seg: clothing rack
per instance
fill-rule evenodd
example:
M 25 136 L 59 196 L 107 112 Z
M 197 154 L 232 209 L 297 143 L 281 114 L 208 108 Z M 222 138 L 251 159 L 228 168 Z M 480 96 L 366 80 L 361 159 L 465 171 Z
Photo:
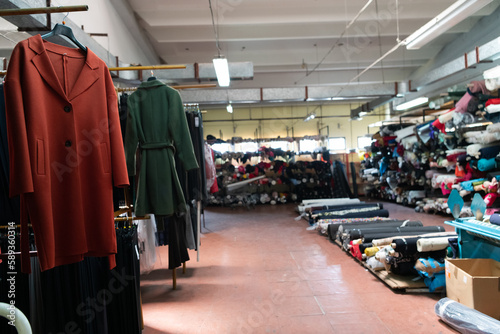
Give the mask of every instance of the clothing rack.
M 140 66 L 118 67 L 108 67 L 109 71 L 131 71 L 150 70 L 159 70 L 180 69 L 185 69 L 187 65 L 152 65 L 150 66 Z M 0 76 L 3 76 L 7 74 L 7 70 L 2 70 L 4 71 L 0 71 Z M 214 88 L 217 85 L 213 85 Z
M 0 225 L 0 229 L 12 229 L 13 227 L 15 228 L 19 228 L 22 226 L 20 225 L 16 225 L 12 226 L 8 225 Z M 32 225 L 30 224 L 28 224 L 28 227 L 32 227 Z
M 124 188 L 125 200 L 125 207 L 122 208 L 114 212 L 114 219 L 115 223 L 118 222 L 126 222 L 142 220 L 149 220 L 151 216 L 139 217 L 118 217 L 121 215 L 126 213 L 131 215 L 133 210 L 132 202 L 131 198 L 130 188 Z M 172 287 L 175 291 L 177 287 L 177 278 L 176 267 L 172 271 Z M 183 262 L 183 274 L 187 273 L 186 272 L 186 262 Z M 141 306 L 142 309 L 142 303 Z
M 13 16 L 26 15 L 39 14 L 61 13 L 80 11 L 88 11 L 88 5 L 75 5 L 73 6 L 65 6 L 47 7 L 27 8 L 5 9 L 0 9 L 0 16 Z

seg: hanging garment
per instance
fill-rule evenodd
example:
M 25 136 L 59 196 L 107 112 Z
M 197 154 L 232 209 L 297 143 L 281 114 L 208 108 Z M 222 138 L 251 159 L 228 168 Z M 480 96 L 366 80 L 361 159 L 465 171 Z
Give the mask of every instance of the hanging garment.
M 90 50 L 84 55 L 81 50 L 58 45 L 42 40 L 39 34 L 17 43 L 12 53 L 5 82 L 5 87 L 10 163 L 10 196 L 21 195 L 21 213 L 29 216 L 34 229 L 41 269 L 46 270 L 60 265 L 81 261 L 84 256 L 110 256 L 116 254 L 116 238 L 114 228 L 112 193 L 112 186 L 124 186 L 129 185 L 120 130 L 116 94 L 107 65 Z M 23 246 L 23 270 L 30 271 L 25 242 Z M 26 228 L 27 220 L 25 215 L 20 224 Z M 114 266 L 114 256 L 109 264 Z
M 0 225 L 5 225 L 11 222 L 20 223 L 19 202 L 19 197 L 9 198 L 9 157 L 7 133 L 6 113 L 5 106 L 3 84 L 0 84 Z
M 215 193 L 219 190 L 217 184 L 216 176 L 215 158 L 214 153 L 212 149 L 209 144 L 205 142 L 204 144 L 205 156 L 205 170 L 207 187 L 207 191 L 211 193 Z
M 185 199 L 176 170 L 173 155 L 177 155 L 182 162 L 186 171 L 198 168 L 181 99 L 178 92 L 157 80 L 142 82 L 140 86 L 128 99 L 128 110 L 127 129 L 125 139 L 125 153 L 129 175 L 136 175 L 136 150 L 138 146 L 141 152 L 139 177 L 135 210 L 136 215 L 141 216 L 151 213 L 158 215 L 171 215 L 175 212 L 185 210 Z

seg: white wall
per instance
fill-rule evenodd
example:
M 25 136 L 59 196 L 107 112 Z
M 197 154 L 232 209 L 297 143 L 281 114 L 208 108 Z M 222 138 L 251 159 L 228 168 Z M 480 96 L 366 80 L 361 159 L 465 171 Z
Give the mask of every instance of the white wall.
M 86 33 L 108 33 L 108 37 L 92 37 L 113 55 L 119 57 L 120 61 L 127 63 L 131 63 L 145 65 L 152 65 L 159 64 L 159 60 L 151 46 L 145 35 L 138 33 L 140 29 L 134 20 L 124 20 L 125 15 L 130 14 L 133 19 L 133 13 L 127 13 L 129 4 L 125 1 L 116 1 L 121 4 L 122 8 L 115 8 L 109 0 L 85 0 L 77 2 L 78 5 L 89 5 L 89 10 L 85 12 L 70 12 L 68 18 L 79 26 L 83 25 Z M 67 0 L 54 0 L 51 5 L 75 5 L 75 1 Z M 139 36 L 143 38 L 137 40 L 134 36 Z

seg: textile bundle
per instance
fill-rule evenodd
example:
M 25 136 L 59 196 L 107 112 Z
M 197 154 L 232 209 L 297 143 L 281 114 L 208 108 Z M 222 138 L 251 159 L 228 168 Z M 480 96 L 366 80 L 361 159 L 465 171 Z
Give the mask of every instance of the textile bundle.
M 497 320 L 482 313 L 452 300 L 448 298 L 443 298 L 437 302 L 435 306 L 435 312 L 437 316 L 452 327 L 456 329 L 461 333 L 480 334 L 493 334 L 500 333 L 500 321 Z

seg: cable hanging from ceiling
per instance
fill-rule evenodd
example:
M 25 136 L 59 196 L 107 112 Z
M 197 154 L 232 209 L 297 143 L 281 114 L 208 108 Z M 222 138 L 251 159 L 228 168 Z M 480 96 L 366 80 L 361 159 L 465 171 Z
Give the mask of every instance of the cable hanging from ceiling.
M 295 84 L 306 78 L 317 70 L 331 53 L 332 53 L 335 48 L 335 47 L 339 45 L 341 40 L 346 33 L 349 28 L 354 24 L 359 17 L 368 7 L 373 1 L 374 0 L 368 0 L 366 4 L 361 9 L 357 14 L 346 26 L 340 35 L 332 46 L 318 64 L 316 64 L 312 70 L 306 73 L 306 75 L 295 82 Z
M 213 60 L 214 67 L 219 85 L 219 86 L 224 87 L 229 87 L 230 83 L 229 65 L 227 60 L 222 54 L 221 56 L 221 51 L 219 39 L 219 33 L 218 24 L 215 23 L 214 13 L 211 0 L 208 0 L 212 23 L 213 28 L 215 37 L 217 51 L 218 53 L 216 57 Z

